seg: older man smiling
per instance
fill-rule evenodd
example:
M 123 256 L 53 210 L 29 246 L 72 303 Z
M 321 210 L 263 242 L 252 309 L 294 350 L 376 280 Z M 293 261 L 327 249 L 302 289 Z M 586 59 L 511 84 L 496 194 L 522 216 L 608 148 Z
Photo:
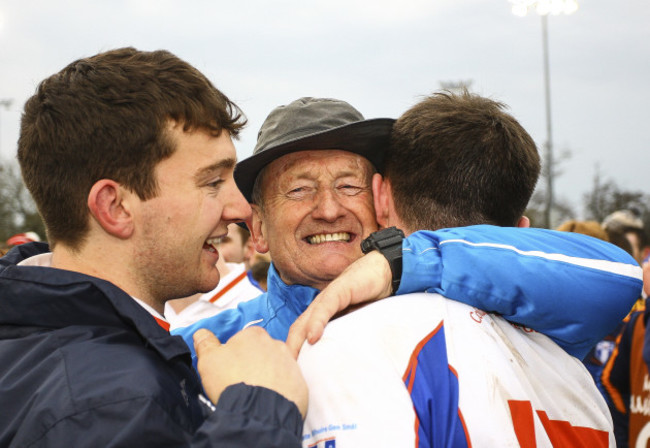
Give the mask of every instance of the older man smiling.
M 360 241 L 377 228 L 370 186 L 374 168 L 366 158 L 354 153 L 338 150 L 307 150 L 286 155 L 269 164 L 259 178 L 252 223 L 252 232 L 259 251 L 268 251 L 276 257 L 274 264 L 282 267 L 279 273 L 282 280 L 288 284 L 303 284 L 322 289 L 351 263 L 361 256 Z
M 253 156 L 239 163 L 235 172 L 236 184 L 252 204 L 253 214 L 249 227 L 258 252 L 270 252 L 273 261 L 268 278 L 268 291 L 259 297 L 188 327 L 175 330 L 191 345 L 192 334 L 200 328 L 208 328 L 224 341 L 241 329 L 251 325 L 263 326 L 275 339 L 285 340 L 291 325 L 312 301 L 317 294 L 362 254 L 360 243 L 378 228 L 371 190 L 372 175 L 382 169 L 385 150 L 389 144 L 394 119 L 379 118 L 367 120 L 348 103 L 334 99 L 303 98 L 274 109 L 262 125 Z M 392 290 L 397 291 L 400 284 L 409 286 L 407 292 L 428 290 L 443 293 L 446 297 L 466 301 L 470 299 L 482 309 L 506 314 L 512 320 L 546 333 L 571 353 L 579 355 L 627 313 L 638 292 L 638 285 L 631 285 L 626 277 L 610 271 L 584 268 L 579 260 L 627 261 L 626 254 L 616 248 L 595 247 L 582 235 L 533 229 L 526 233 L 526 245 L 535 247 L 535 254 L 517 250 L 522 234 L 514 228 L 497 233 L 488 228 L 456 228 L 451 236 L 454 241 L 468 239 L 469 245 L 445 244 L 450 233 L 418 232 L 405 240 L 405 251 L 393 260 L 387 275 L 392 275 Z M 509 264 L 492 263 L 495 249 L 506 253 Z M 586 306 L 608 311 L 588 318 L 581 317 Z M 569 261 L 561 269 L 549 260 L 559 254 Z M 576 325 L 565 325 L 564 314 L 575 315 Z M 497 304 L 491 291 L 500 290 Z M 578 295 L 574 284 L 582 285 Z M 531 275 L 537 277 L 535 282 L 528 281 Z M 465 281 L 471 275 L 472 283 Z

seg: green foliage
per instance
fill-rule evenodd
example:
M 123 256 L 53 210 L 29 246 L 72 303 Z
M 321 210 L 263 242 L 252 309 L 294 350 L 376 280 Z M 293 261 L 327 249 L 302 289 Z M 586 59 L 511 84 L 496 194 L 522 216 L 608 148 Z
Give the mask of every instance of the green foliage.
M 644 223 L 646 236 L 650 239 L 650 192 L 622 190 L 616 182 L 610 179 L 603 180 L 598 172 L 594 177 L 592 190 L 584 194 L 582 204 L 584 219 L 602 222 L 605 217 L 618 210 L 629 209 L 637 212 Z M 543 188 L 534 192 L 524 216 L 530 217 L 532 227 L 544 227 L 545 193 Z M 564 222 L 571 219 L 579 219 L 580 214 L 565 200 L 561 196 L 561 192 L 555 198 L 552 213 L 552 229 Z
M 635 210 L 641 218 L 644 224 L 644 229 L 647 236 L 650 237 L 650 194 L 639 191 L 628 191 L 622 190 L 612 179 L 603 181 L 599 173 L 594 176 L 594 184 L 591 192 L 584 194 L 584 203 L 586 218 L 592 220 L 602 222 L 604 218 L 615 211 L 624 209 Z
M 542 190 L 536 190 L 532 197 L 524 214 L 526 216 L 531 220 L 531 227 L 545 227 L 545 211 L 546 203 L 545 192 Z M 552 219 L 551 228 L 555 228 L 561 223 L 567 220 L 575 218 L 575 212 L 569 203 L 561 197 L 556 197 L 554 201 L 553 208 L 551 215 Z
M 18 167 L 13 163 L 1 160 L 0 165 L 0 243 L 4 243 L 9 237 L 18 233 L 29 231 L 35 231 L 44 241 L 45 237 L 45 230 L 44 225 L 33 201 L 22 180 Z

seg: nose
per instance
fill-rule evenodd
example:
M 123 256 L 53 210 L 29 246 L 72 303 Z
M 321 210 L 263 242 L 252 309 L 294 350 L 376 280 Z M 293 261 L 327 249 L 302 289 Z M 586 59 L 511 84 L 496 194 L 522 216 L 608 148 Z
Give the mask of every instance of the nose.
M 315 198 L 315 205 L 311 215 L 316 219 L 321 219 L 328 222 L 333 222 L 343 216 L 346 212 L 337 194 L 331 188 L 319 189 L 319 190 Z
M 231 187 L 227 193 L 226 203 L 224 206 L 222 214 L 222 220 L 236 222 L 246 221 L 250 219 L 252 212 L 251 206 L 237 187 L 233 179 L 233 181 L 229 183 Z

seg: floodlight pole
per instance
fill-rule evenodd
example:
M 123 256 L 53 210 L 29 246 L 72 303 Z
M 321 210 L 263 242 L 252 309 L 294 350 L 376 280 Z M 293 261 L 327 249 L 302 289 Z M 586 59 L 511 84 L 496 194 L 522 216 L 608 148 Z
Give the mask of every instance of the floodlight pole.
M 513 5 L 512 10 L 513 14 L 520 16 L 525 16 L 530 9 L 534 9 L 541 17 L 542 38 L 543 52 L 543 67 L 546 124 L 545 163 L 544 172 L 546 179 L 546 197 L 544 215 L 544 227 L 551 228 L 552 222 L 552 212 L 554 201 L 553 176 L 553 148 L 551 102 L 550 81 L 549 46 L 548 37 L 548 14 L 571 14 L 577 10 L 578 6 L 577 0 L 509 0 Z
M 551 228 L 551 211 L 553 207 L 554 200 L 553 193 L 553 154 L 552 125 L 551 104 L 550 81 L 549 55 L 548 44 L 548 14 L 540 15 L 542 24 L 543 60 L 545 95 L 546 127 L 546 138 L 545 151 L 546 165 L 545 169 L 546 173 L 546 187 L 547 191 L 544 218 L 546 228 Z

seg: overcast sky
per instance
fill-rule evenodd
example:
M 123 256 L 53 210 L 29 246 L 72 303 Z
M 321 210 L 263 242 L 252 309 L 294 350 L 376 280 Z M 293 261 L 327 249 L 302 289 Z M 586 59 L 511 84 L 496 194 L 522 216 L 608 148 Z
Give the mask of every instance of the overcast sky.
M 0 106 L 0 156 L 14 159 L 22 106 L 41 80 L 76 59 L 116 47 L 131 46 L 144 50 L 167 49 L 199 68 L 245 112 L 250 123 L 236 144 L 240 160 L 250 155 L 261 123 L 273 108 L 303 96 L 332 97 L 347 100 L 369 118 L 398 116 L 425 95 L 441 88 L 441 82 L 471 81 L 472 91 L 505 102 L 542 149 L 546 140 L 541 21 L 539 16 L 514 17 L 508 0 L 283 0 L 279 1 L 159 0 L 38 0 L 0 0 L 0 100 L 13 99 L 9 109 Z M 591 189 L 597 166 L 604 178 L 616 181 L 623 189 L 650 192 L 650 2 L 639 0 L 578 0 L 581 8 L 571 16 L 549 16 L 549 30 L 553 141 L 556 155 L 569 150 L 572 157 L 561 164 L 562 174 L 556 181 L 556 194 L 578 207 L 585 192 Z

